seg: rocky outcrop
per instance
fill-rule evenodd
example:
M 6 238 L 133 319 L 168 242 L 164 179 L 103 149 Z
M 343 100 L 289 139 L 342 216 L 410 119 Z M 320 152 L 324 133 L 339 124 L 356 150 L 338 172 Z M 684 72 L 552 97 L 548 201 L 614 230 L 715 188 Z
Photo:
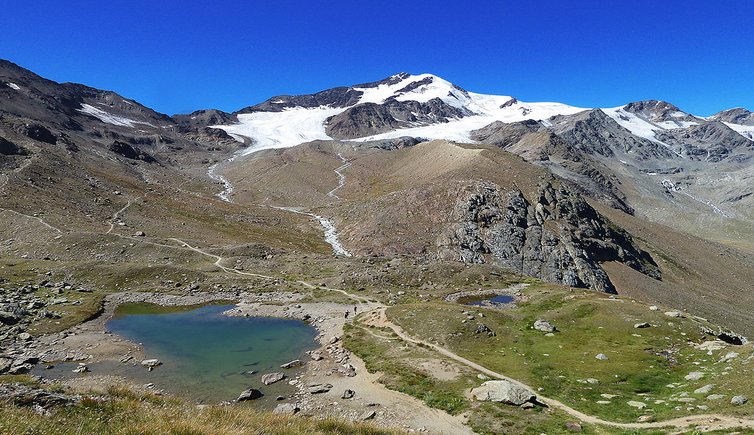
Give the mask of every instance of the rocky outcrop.
M 564 184 L 557 186 L 545 181 L 539 186 L 535 201 L 529 202 L 519 190 L 502 191 L 495 183 L 479 182 L 468 186 L 461 191 L 454 212 L 454 221 L 439 241 L 442 257 L 472 263 L 494 262 L 518 272 L 548 281 L 575 287 L 587 287 L 601 292 L 615 293 L 615 288 L 599 263 L 610 261 L 621 262 L 651 277 L 660 278 L 660 271 L 649 255 L 638 248 L 628 234 L 616 227 Z
M 42 389 L 19 384 L 0 384 L 0 398 L 17 406 L 31 407 L 36 408 L 46 409 L 59 406 L 69 406 L 79 402 L 82 398 L 79 396 L 53 392 Z
M 748 139 L 739 134 L 721 122 L 713 121 L 700 123 L 683 130 L 663 130 L 656 133 L 657 138 L 679 150 L 681 154 L 695 160 L 711 162 L 719 162 L 726 159 L 731 159 L 738 162 L 750 159 L 754 150 L 754 141 Z
M 115 141 L 109 146 L 109 150 L 126 158 L 132 160 L 140 160 L 148 163 L 152 163 L 157 162 L 155 158 L 149 154 L 143 151 L 137 147 L 124 142 L 119 141 Z
M 351 139 L 373 135 L 411 126 L 426 125 L 447 122 L 451 119 L 460 118 L 472 114 L 469 110 L 452 106 L 446 103 L 439 98 L 434 98 L 426 102 L 409 101 L 399 101 L 393 97 L 381 104 L 371 103 L 358 104 L 326 120 L 326 133 L 331 137 L 337 139 Z
M 549 119 L 552 131 L 582 152 L 609 158 L 614 156 L 617 151 L 629 153 L 642 160 L 673 157 L 673 153 L 665 147 L 657 143 L 633 135 L 600 109 L 594 109 L 571 115 L 559 115 Z
M 23 148 L 12 142 L 0 136 L 0 155 L 26 155 L 27 151 Z
M 754 113 L 744 108 L 734 108 L 720 111 L 710 118 L 722 122 L 726 122 L 741 125 L 754 126 Z
M 498 146 L 509 152 L 519 155 L 529 162 L 542 166 L 580 186 L 587 194 L 609 206 L 633 215 L 634 209 L 627 204 L 626 196 L 619 188 L 619 182 L 609 169 L 595 159 L 600 154 L 599 150 L 613 157 L 611 143 L 591 145 L 580 144 L 577 140 L 566 134 L 566 138 L 561 137 L 553 130 L 536 121 L 523 121 L 511 123 L 496 122 L 472 132 L 470 137 L 479 142 Z M 569 131 L 566 126 L 572 124 L 569 117 L 555 117 L 550 119 L 551 124 L 557 120 L 561 134 Z M 626 131 L 626 136 L 633 137 Z
M 364 141 L 352 142 L 351 145 L 354 149 L 368 149 L 397 150 L 413 146 L 423 141 L 419 138 L 406 136 L 395 138 L 370 141 Z
M 622 108 L 626 111 L 632 113 L 650 122 L 658 123 L 661 122 L 667 122 L 676 123 L 679 127 L 683 127 L 683 122 L 699 122 L 701 119 L 682 111 L 676 106 L 668 102 L 657 100 L 644 100 L 630 103 Z
M 235 116 L 220 110 L 214 109 L 207 109 L 205 110 L 198 110 L 186 115 L 187 114 L 179 114 L 172 117 L 179 125 L 198 128 L 213 125 L 217 125 L 226 124 L 237 120 Z

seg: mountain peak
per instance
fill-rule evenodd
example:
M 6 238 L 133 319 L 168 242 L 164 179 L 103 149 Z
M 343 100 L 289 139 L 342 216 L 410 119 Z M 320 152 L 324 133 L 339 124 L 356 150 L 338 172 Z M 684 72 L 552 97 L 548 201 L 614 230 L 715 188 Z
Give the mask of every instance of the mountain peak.
M 734 124 L 750 126 L 754 126 L 754 113 L 753 113 L 747 109 L 740 107 L 720 111 L 711 117 L 709 119 Z

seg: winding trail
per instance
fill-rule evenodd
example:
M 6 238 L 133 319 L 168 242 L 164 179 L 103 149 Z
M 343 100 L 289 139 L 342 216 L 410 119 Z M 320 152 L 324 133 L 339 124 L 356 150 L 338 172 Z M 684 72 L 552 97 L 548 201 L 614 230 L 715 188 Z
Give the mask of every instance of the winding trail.
M 679 429 L 694 426 L 705 426 L 712 430 L 722 430 L 738 428 L 754 428 L 754 420 L 715 414 L 705 414 L 681 417 L 664 421 L 640 423 L 623 423 L 604 420 L 598 417 L 586 414 L 570 407 L 560 401 L 537 394 L 537 401 L 551 408 L 556 408 L 586 423 L 625 429 L 658 429 L 671 427 Z M 373 326 L 389 328 L 401 339 L 407 342 L 427 347 L 457 362 L 494 378 L 507 381 L 535 392 L 536 389 L 522 382 L 492 370 L 456 354 L 449 350 L 433 343 L 410 336 L 399 326 L 388 319 L 385 312 L 387 307 L 381 307 L 369 312 L 361 314 L 360 318 L 368 318 L 364 323 Z
M 4 208 L 0 208 L 0 211 L 5 211 L 11 213 L 30 219 L 35 220 L 47 228 L 56 231 L 61 235 L 65 232 L 63 230 L 48 223 L 39 217 L 30 215 L 13 210 Z M 21 172 L 31 164 L 36 157 L 32 156 L 23 161 L 17 168 L 16 168 L 9 172 L 17 174 Z M 0 189 L 5 189 L 10 181 L 10 175 L 7 173 L 1 174 L 4 178 Z
M 110 234 L 113 230 L 115 226 L 115 223 L 123 212 L 131 206 L 132 202 L 131 200 L 128 200 L 127 204 L 115 213 L 112 217 L 108 222 L 109 224 L 109 228 L 106 234 Z
M 199 248 L 192 246 L 188 243 L 180 239 L 176 238 L 169 238 L 169 240 L 172 240 L 181 244 L 183 247 L 208 257 L 214 258 L 215 260 L 214 265 L 219 268 L 226 273 L 270 279 L 275 279 L 275 277 L 270 276 L 261 274 L 244 272 L 238 270 L 233 268 L 226 267 L 221 264 L 225 259 L 222 257 L 205 251 Z
M 49 229 L 53 230 L 57 232 L 61 235 L 65 232 L 64 231 L 46 222 L 42 218 L 26 214 L 10 209 L 0 208 L 0 210 L 11 213 L 30 219 L 38 221 L 41 224 Z

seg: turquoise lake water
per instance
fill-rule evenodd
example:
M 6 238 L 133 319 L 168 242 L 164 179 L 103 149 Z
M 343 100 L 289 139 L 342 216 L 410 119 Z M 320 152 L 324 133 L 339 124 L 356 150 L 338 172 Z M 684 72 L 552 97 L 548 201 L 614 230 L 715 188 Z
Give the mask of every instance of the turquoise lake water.
M 150 372 L 135 361 L 127 363 L 109 362 L 90 365 L 91 374 L 107 374 L 123 376 L 139 383 L 154 383 L 156 389 L 197 401 L 209 403 L 235 399 L 242 390 L 252 387 L 261 390 L 265 395 L 258 403 L 270 405 L 278 395 L 289 396 L 295 391 L 285 380 L 269 386 L 261 385 L 261 374 L 281 370 L 291 378 L 298 373 L 294 370 L 282 370 L 279 366 L 294 359 L 304 359 L 305 352 L 316 348 L 316 330 L 302 321 L 274 318 L 225 316 L 221 313 L 235 306 L 231 305 L 211 305 L 195 308 L 161 307 L 149 304 L 125 304 L 117 308 L 115 315 L 106 325 L 107 330 L 142 345 L 146 358 L 158 358 L 163 364 Z M 39 374 L 48 375 L 69 373 L 73 376 L 83 376 L 70 373 L 75 364 L 65 363 Z

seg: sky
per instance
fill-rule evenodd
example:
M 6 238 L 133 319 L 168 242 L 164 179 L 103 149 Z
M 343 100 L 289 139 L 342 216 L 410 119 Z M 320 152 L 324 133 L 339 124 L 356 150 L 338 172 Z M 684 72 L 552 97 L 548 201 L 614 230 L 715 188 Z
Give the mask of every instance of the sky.
M 687 1 L 605 0 L 431 1 L 391 0 L 311 1 L 77 0 L 4 1 L 0 15 L 0 56 L 53 80 L 76 82 L 114 91 L 164 113 L 173 114 L 208 108 L 232 111 L 261 102 L 274 95 L 310 93 L 333 87 L 379 80 L 401 71 L 435 74 L 473 92 L 514 96 L 524 101 L 556 101 L 582 107 L 612 107 L 643 99 L 668 100 L 686 111 L 703 116 L 731 107 L 754 107 L 754 2 L 749 0 Z

